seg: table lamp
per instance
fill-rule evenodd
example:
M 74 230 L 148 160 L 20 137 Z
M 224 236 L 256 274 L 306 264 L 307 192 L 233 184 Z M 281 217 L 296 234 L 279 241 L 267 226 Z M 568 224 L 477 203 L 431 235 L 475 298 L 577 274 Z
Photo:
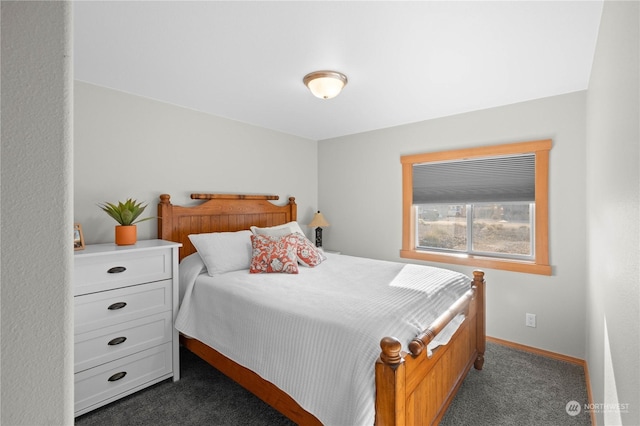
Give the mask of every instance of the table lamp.
M 319 210 L 314 216 L 312 222 L 307 226 L 311 227 L 315 227 L 315 245 L 318 247 L 322 247 L 322 227 L 326 227 L 330 225 Z

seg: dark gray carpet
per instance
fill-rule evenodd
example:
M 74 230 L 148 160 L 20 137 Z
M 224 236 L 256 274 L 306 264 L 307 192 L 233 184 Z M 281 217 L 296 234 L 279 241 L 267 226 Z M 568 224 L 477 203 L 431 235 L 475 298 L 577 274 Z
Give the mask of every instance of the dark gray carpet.
M 591 425 L 590 414 L 582 409 L 588 401 L 585 376 L 583 367 L 577 365 L 540 356 L 488 342 L 483 370 L 479 371 L 472 368 L 441 422 L 440 426 L 477 425 L 497 426 L 518 425 L 553 426 L 576 425 Z M 579 403 L 580 412 L 574 416 L 567 414 L 567 404 L 572 401 Z
M 86 414 L 77 418 L 75 424 L 79 426 L 135 426 L 139 425 L 166 426 L 189 425 L 234 426 L 293 426 L 292 422 L 186 349 L 180 347 L 181 380 L 174 382 L 169 379 Z
M 488 342 L 484 369 L 480 371 L 471 370 L 448 411 L 440 424 L 444 426 L 473 425 L 501 426 L 526 425 L 590 425 L 590 416 L 583 410 L 575 416 L 568 415 L 565 407 L 569 401 L 577 401 L 582 408 L 587 401 L 585 378 L 582 367 L 516 350 Z M 106 425 L 140 425 L 167 426 L 171 425 L 270 426 L 293 426 L 291 422 L 188 351 L 181 348 L 181 380 L 177 382 L 165 381 L 77 418 L 76 426 Z

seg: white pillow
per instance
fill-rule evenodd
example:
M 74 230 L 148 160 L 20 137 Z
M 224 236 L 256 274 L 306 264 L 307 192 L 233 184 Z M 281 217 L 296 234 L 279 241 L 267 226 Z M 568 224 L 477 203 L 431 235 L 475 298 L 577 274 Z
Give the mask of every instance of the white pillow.
M 238 270 L 249 269 L 251 264 L 252 255 L 251 232 L 247 230 L 233 232 L 224 232 L 197 234 L 192 234 L 188 237 L 195 247 L 207 268 L 207 271 L 210 276 Z
M 288 235 L 294 233 L 299 233 L 305 235 L 298 223 L 295 221 L 293 221 L 288 223 L 280 225 L 269 227 L 263 228 L 259 228 L 255 226 L 250 226 L 251 232 L 255 235 L 266 235 L 276 237 L 280 237 Z

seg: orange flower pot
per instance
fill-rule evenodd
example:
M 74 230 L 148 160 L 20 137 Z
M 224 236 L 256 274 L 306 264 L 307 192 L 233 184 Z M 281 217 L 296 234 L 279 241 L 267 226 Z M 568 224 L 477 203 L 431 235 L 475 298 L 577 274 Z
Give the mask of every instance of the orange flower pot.
M 137 239 L 137 225 L 129 225 L 127 226 L 119 225 L 115 227 L 115 241 L 116 245 L 132 245 L 136 243 Z

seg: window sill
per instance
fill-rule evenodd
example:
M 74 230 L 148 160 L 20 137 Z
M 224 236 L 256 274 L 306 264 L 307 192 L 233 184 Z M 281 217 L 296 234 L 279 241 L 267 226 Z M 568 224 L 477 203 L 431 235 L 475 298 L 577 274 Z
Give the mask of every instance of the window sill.
M 424 251 L 412 250 L 400 250 L 400 257 L 410 259 L 434 262 L 464 265 L 469 266 L 510 271 L 543 275 L 552 275 L 552 267 L 549 265 L 537 264 L 533 262 L 496 258 L 481 256 L 483 257 L 464 254 L 447 254 Z

